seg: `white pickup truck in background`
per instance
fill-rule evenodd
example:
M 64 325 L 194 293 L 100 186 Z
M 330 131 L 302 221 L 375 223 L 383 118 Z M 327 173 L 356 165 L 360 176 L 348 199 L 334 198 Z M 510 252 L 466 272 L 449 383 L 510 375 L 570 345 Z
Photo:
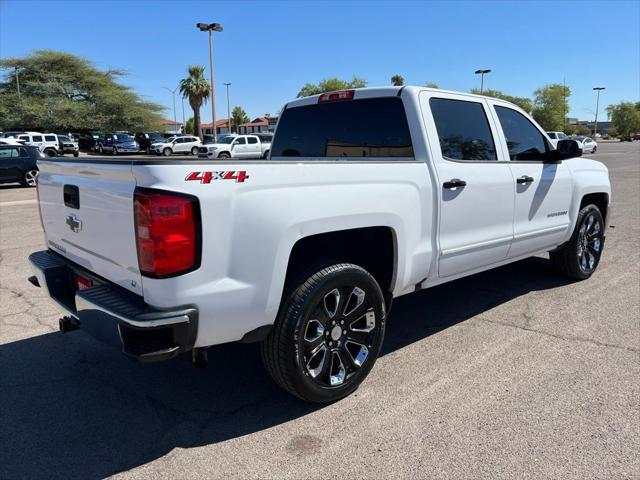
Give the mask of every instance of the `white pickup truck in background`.
M 224 136 L 215 143 L 202 145 L 198 151 L 198 157 L 211 159 L 215 158 L 226 159 L 232 158 L 237 159 L 266 159 L 269 155 L 271 144 L 271 134 L 256 134 L 254 135 L 232 135 Z
M 36 275 L 29 280 L 44 289 L 68 313 L 59 321 L 62 332 L 78 328 L 119 346 L 127 356 L 143 361 L 160 361 L 190 350 L 196 364 L 206 364 L 206 348 L 223 342 L 260 342 L 266 369 L 281 387 L 307 401 L 328 402 L 352 393 L 369 373 L 380 351 L 392 298 L 545 252 L 559 272 L 576 280 L 588 279 L 597 268 L 604 245 L 611 191 L 607 168 L 599 162 L 581 158 L 575 141 L 563 140 L 554 148 L 545 132 L 523 111 L 504 100 L 422 87 L 387 87 L 340 91 L 294 100 L 284 107 L 267 160 L 222 159 L 210 146 L 204 159 L 184 160 L 93 158 L 89 162 L 61 158 L 39 161 L 39 205 L 48 249 L 29 256 Z

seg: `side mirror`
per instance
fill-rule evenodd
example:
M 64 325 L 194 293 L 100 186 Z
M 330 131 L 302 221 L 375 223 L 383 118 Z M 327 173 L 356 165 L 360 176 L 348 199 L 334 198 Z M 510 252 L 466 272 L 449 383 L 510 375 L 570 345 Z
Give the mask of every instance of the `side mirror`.
M 558 141 L 557 147 L 555 153 L 555 160 L 561 160 L 579 157 L 582 155 L 582 151 L 579 146 L 578 142 L 574 140 L 568 139 Z

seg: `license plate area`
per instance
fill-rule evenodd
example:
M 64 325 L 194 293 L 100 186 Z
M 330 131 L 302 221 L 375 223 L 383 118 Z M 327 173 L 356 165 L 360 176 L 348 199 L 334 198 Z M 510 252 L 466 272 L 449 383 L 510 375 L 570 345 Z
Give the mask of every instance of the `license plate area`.
M 93 285 L 93 280 L 92 280 L 81 275 L 76 272 L 74 275 L 74 283 L 76 291 L 88 289 L 92 287 Z

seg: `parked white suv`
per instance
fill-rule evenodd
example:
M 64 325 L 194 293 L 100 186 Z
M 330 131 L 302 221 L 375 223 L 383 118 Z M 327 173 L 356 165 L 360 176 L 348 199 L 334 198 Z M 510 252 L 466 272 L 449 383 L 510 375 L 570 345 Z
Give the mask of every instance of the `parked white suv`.
M 37 132 L 25 132 L 15 137 L 17 140 L 22 141 L 26 144 L 38 147 L 39 150 L 47 156 L 52 157 L 56 156 L 62 152 L 59 140 L 56 134 L 48 133 L 45 134 Z
M 87 162 L 61 158 L 40 161 L 39 204 L 47 249 L 29 256 L 36 275 L 30 282 L 41 287 L 67 312 L 60 322 L 62 332 L 78 328 L 118 346 L 126 355 L 143 362 L 165 360 L 188 350 L 197 364 L 206 363 L 206 347 L 227 342 L 260 342 L 264 366 L 281 387 L 307 401 L 330 402 L 353 392 L 368 374 L 381 350 L 391 299 L 546 252 L 557 271 L 573 280 L 586 280 L 595 272 L 602 254 L 608 221 L 611 190 L 607 168 L 600 162 L 583 158 L 575 141 L 562 139 L 554 149 L 543 129 L 520 108 L 501 99 L 410 86 L 347 90 L 293 100 L 282 110 L 268 160 L 164 161 L 93 159 Z M 394 318 L 394 321 L 437 322 L 434 318 Z
M 266 134 L 244 135 L 227 136 L 218 139 L 218 143 L 202 145 L 199 149 L 198 158 L 217 158 L 226 159 L 230 158 L 243 159 L 266 159 L 269 154 L 271 146 L 271 136 Z
M 556 131 L 549 131 L 551 132 L 546 132 L 554 147 L 556 147 L 558 142 L 558 141 L 567 139 L 568 138 L 566 134 L 562 132 Z
M 164 141 L 151 144 L 150 150 L 157 155 L 169 156 L 175 153 L 181 153 L 187 155 L 189 154 L 194 155 L 198 155 L 198 149 L 201 145 L 201 142 L 199 138 L 194 136 L 174 136 L 168 138 Z

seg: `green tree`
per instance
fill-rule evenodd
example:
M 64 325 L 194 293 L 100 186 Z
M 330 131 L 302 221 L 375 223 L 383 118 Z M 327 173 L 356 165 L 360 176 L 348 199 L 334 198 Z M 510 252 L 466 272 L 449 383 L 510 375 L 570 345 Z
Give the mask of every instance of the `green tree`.
M 568 99 L 570 95 L 570 88 L 560 84 L 551 84 L 540 88 L 534 92 L 535 97 L 534 99 L 532 113 L 535 120 L 547 131 L 562 131 L 564 124 L 564 120 L 569 109 Z
M 576 126 L 571 124 L 566 124 L 564 131 L 565 134 L 570 135 L 576 134 Z
M 241 124 L 250 122 L 250 120 L 248 116 L 241 106 L 237 106 L 232 109 L 231 115 L 232 127 L 237 133 L 237 127 Z
M 485 89 L 482 94 L 483 95 L 504 100 L 516 105 L 528 113 L 530 113 L 533 107 L 533 103 L 531 99 L 526 97 L 521 97 L 511 96 L 497 90 Z M 480 89 L 476 88 L 471 89 L 471 93 L 475 94 L 480 95 Z
M 592 132 L 590 128 L 586 125 L 577 125 L 575 129 L 575 133 L 578 135 L 585 136 L 590 136 Z
M 298 93 L 297 97 L 299 98 L 339 90 L 362 88 L 367 86 L 366 80 L 354 76 L 350 81 L 341 80 L 337 78 L 324 79 L 317 84 L 306 83 Z
M 117 82 L 126 72 L 114 68 L 103 71 L 98 69 L 87 60 L 64 52 L 44 50 L 39 50 L 21 58 L 6 58 L 0 60 L 0 67 L 8 70 L 8 74 L 0 81 L 0 129 L 21 128 L 32 130 L 78 130 L 82 129 L 113 130 L 158 130 L 163 107 L 144 100 L 130 88 Z M 19 78 L 20 97 L 17 92 L 16 71 Z
M 616 128 L 612 126 L 608 129 L 607 135 L 608 133 L 608 136 L 614 138 L 618 137 L 618 132 Z
M 427 83 L 426 81 L 425 87 L 430 88 L 439 88 L 438 84 L 434 82 L 428 81 Z
M 622 103 L 610 105 L 606 110 L 611 119 L 612 125 L 621 141 L 631 141 L 633 134 L 640 131 L 640 103 L 620 102 Z
M 204 74 L 205 66 L 191 65 L 188 69 L 189 76 L 180 81 L 180 91 L 184 98 L 188 98 L 189 103 L 194 112 L 194 134 L 202 139 L 201 125 L 200 108 L 210 96 L 210 85 Z
M 397 74 L 391 77 L 391 81 L 392 85 L 397 86 L 403 86 L 404 84 L 404 79 L 401 75 Z
M 186 121 L 185 129 L 185 133 L 188 134 L 194 135 L 194 119 L 195 118 L 191 117 Z

